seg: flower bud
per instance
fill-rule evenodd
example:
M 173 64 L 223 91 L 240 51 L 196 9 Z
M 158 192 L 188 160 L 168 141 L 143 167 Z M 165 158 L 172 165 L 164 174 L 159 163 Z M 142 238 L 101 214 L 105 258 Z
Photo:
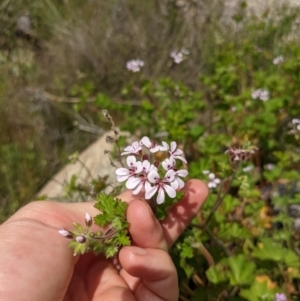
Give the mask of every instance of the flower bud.
M 79 243 L 85 243 L 86 242 L 86 238 L 84 236 L 80 235 L 76 237 L 76 241 Z
M 89 232 L 88 235 L 89 238 L 94 238 L 95 237 L 95 233 L 93 232 Z
M 160 163 L 161 162 L 156 161 L 152 164 L 156 167 L 159 167 Z
M 57 232 L 63 236 L 67 238 L 73 238 L 73 234 L 69 231 L 62 229 L 61 229 Z
M 85 223 L 87 227 L 91 227 L 93 222 L 92 219 L 92 218 L 89 213 L 86 213 L 85 218 Z
M 147 160 L 149 161 L 149 155 L 145 154 L 144 154 L 142 158 L 142 161 Z

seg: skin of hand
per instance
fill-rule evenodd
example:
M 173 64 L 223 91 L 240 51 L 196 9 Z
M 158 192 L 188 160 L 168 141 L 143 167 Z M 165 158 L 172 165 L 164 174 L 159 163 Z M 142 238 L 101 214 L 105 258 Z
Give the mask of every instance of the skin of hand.
M 58 234 L 58 229 L 72 229 L 73 221 L 83 222 L 86 211 L 93 216 L 99 213 L 93 206 L 93 202 L 79 203 L 33 202 L 25 206 L 0 226 L 0 300 L 5 301 L 100 301 L 173 301 L 178 300 L 178 283 L 177 274 L 173 263 L 168 253 L 168 249 L 176 240 L 200 209 L 208 194 L 208 190 L 205 184 L 198 180 L 189 180 L 183 190 L 185 194 L 183 198 L 169 210 L 168 215 L 161 223 L 156 219 L 147 203 L 137 196 L 133 196 L 130 191 L 126 191 L 119 196 L 123 200 L 129 203 L 127 211 L 127 219 L 130 224 L 129 229 L 133 246 L 123 247 L 119 253 L 119 261 L 122 267 L 118 272 L 111 260 L 107 260 L 101 255 L 96 256 L 91 253 L 74 257 L 71 250 L 67 247 L 68 243 L 67 239 Z

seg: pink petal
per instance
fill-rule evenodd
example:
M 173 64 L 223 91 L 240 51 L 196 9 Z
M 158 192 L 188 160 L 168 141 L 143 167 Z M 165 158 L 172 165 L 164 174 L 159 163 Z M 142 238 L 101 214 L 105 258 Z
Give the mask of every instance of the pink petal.
M 136 141 L 132 143 L 132 147 L 136 150 L 140 150 L 141 148 L 138 142 Z
M 138 161 L 138 163 L 137 161 L 135 167 L 136 169 L 135 174 L 139 174 L 138 173 L 142 172 L 143 169 L 142 162 Z
M 126 181 L 129 177 L 129 175 L 125 175 L 119 176 L 117 174 L 117 181 L 120 182 Z
M 146 136 L 145 136 L 141 139 L 140 143 L 141 145 L 145 145 L 146 147 L 150 148 L 152 144 L 151 143 L 150 139 Z
M 177 176 L 184 177 L 186 177 L 188 175 L 188 171 L 183 169 L 184 170 L 179 170 L 176 172 Z
M 160 151 L 168 151 L 169 147 L 164 146 L 160 145 L 158 145 Z
M 128 146 L 124 148 L 125 153 L 126 152 L 130 152 L 134 151 L 134 148 L 132 146 Z
M 169 149 L 169 145 L 164 141 L 162 141 L 162 146 L 167 149 Z
M 184 187 L 185 184 L 183 180 L 179 178 L 176 179 L 179 186 L 178 188 L 180 189 Z
M 165 159 L 162 163 L 163 168 L 167 171 L 168 170 L 173 168 L 176 162 L 175 161 L 171 156 L 171 160 L 170 158 Z
M 209 187 L 207 188 L 215 188 L 217 185 L 213 182 L 209 182 L 207 186 Z
M 158 188 L 158 186 L 156 185 L 147 189 L 145 195 L 145 199 L 151 199 L 156 192 Z
M 152 170 L 154 171 L 149 172 L 149 173 L 147 177 L 149 181 L 149 182 L 153 183 L 157 183 L 159 181 L 160 177 L 158 173 L 159 172 Z
M 124 176 L 129 174 L 129 170 L 125 168 L 119 168 L 115 171 L 116 175 L 120 176 Z
M 134 167 L 136 164 L 136 157 L 134 156 L 128 156 L 127 159 L 127 165 L 130 167 Z
M 216 178 L 215 180 L 214 178 L 214 183 L 218 184 L 222 181 L 220 179 Z
M 183 151 L 179 149 L 176 149 L 176 151 L 172 152 L 172 154 L 174 157 L 177 156 L 181 156 L 183 153 Z
M 150 152 L 153 153 L 158 152 L 160 149 L 158 145 L 155 146 L 150 148 Z
M 211 180 L 215 179 L 215 174 L 214 173 L 210 173 L 208 176 L 209 179 Z
M 137 194 L 140 192 L 143 186 L 143 181 L 139 181 L 141 182 L 133 189 L 132 190 L 132 194 L 136 195 Z
M 176 191 L 179 187 L 178 179 L 177 179 L 172 182 L 170 184 Z
M 133 153 L 131 152 L 123 152 L 122 151 L 121 156 Z
M 165 198 L 165 193 L 163 189 L 164 188 L 159 188 L 157 198 L 156 200 L 157 204 L 162 204 L 164 202 Z
M 163 186 L 165 190 L 169 197 L 174 198 L 176 196 L 176 192 L 174 188 L 168 185 L 164 184 Z
M 171 170 L 168 170 L 164 178 L 164 181 L 167 182 L 173 182 L 175 178 L 176 172 L 174 170 L 170 169 Z
M 141 181 L 141 178 L 130 177 L 126 183 L 126 188 L 130 189 L 134 189 Z
M 156 166 L 152 164 L 150 167 L 150 170 L 149 168 L 148 173 L 152 171 L 156 171 L 157 173 L 157 167 Z
M 149 169 L 151 165 L 149 161 L 148 160 L 144 160 L 142 163 L 143 171 L 148 172 Z
M 177 159 L 182 161 L 187 164 L 187 162 L 185 158 L 181 156 L 171 156 L 175 159 Z
M 151 189 L 152 186 L 151 185 L 148 181 L 145 181 L 144 185 L 145 183 L 145 189 L 146 193 L 149 189 Z
M 177 146 L 177 143 L 174 141 L 172 141 L 170 145 L 171 147 L 171 153 L 172 153 L 176 150 Z

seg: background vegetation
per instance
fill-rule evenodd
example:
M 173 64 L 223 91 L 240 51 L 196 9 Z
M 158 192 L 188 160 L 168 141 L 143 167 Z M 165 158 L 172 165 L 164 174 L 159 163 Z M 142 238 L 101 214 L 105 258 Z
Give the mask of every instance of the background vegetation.
M 33 199 L 37 191 L 68 159 L 69 155 L 84 148 L 109 126 L 101 116 L 101 109 L 108 109 L 121 128 L 137 135 L 180 142 L 189 163 L 189 176 L 211 181 L 203 171 L 208 170 L 223 181 L 217 188 L 213 188 L 202 212 L 171 251 L 180 276 L 181 300 L 215 300 L 248 301 L 275 300 L 276 293 L 284 293 L 289 300 L 298 300 L 300 287 L 299 215 L 300 210 L 299 179 L 299 131 L 297 120 L 300 116 L 300 69 L 299 10 L 284 6 L 253 15 L 247 6 L 247 1 L 242 1 L 229 15 L 222 1 L 138 1 L 134 0 L 96 1 L 83 1 L 29 0 L 3 0 L 0 6 L 0 220 L 4 220 L 19 207 Z M 249 162 L 233 169 L 225 152 L 229 147 L 247 148 L 251 146 L 258 149 Z M 139 58 L 146 64 L 138 74 L 126 70 L 126 61 Z M 173 50 L 188 49 L 182 62 L 176 64 L 170 55 Z M 216 200 L 221 204 L 210 218 Z M 257 96 L 258 90 L 265 93 L 265 97 Z

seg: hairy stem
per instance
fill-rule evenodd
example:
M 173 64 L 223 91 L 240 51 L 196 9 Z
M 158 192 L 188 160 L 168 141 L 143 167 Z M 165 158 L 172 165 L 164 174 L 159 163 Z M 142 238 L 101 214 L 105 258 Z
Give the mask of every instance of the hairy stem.
M 222 181 L 218 192 L 217 199 L 209 215 L 205 221 L 203 225 L 201 225 L 201 228 L 204 229 L 206 228 L 214 214 L 222 203 L 226 195 L 230 188 L 235 175 L 235 173 L 234 173 L 230 176 L 228 184 L 222 196 L 221 197 L 221 192 L 224 186 L 224 181 Z

